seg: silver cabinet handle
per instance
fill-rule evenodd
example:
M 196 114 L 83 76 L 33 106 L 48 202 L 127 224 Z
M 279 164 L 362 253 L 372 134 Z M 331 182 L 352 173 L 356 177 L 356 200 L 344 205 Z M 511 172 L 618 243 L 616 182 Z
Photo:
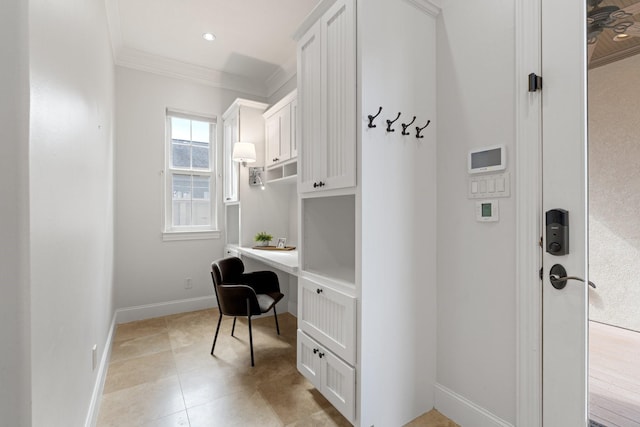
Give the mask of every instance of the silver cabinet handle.
M 576 276 L 567 276 L 566 271 L 563 266 L 559 264 L 555 264 L 550 271 L 549 277 L 552 285 L 557 289 L 563 289 L 566 285 L 567 280 L 575 280 L 580 281 L 584 283 L 585 280 Z M 592 281 L 588 281 L 588 285 L 595 289 L 596 285 Z

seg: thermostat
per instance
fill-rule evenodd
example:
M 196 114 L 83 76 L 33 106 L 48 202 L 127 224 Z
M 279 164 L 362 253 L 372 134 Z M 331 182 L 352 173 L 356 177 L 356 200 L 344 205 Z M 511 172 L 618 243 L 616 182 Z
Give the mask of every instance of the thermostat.
M 468 160 L 468 172 L 471 174 L 481 173 L 493 171 L 504 170 L 506 167 L 506 149 L 505 145 L 497 145 L 469 151 Z
M 476 201 L 476 220 L 480 222 L 495 222 L 499 221 L 499 204 L 498 200 L 485 200 L 481 201 Z

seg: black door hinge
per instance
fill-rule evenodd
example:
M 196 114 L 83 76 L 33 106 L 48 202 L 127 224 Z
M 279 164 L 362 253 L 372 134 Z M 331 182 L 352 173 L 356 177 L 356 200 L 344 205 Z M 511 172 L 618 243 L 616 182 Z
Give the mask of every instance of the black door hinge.
M 543 278 L 543 268 L 540 268 L 539 273 L 540 280 L 544 279 Z
M 542 90 L 542 77 L 535 74 L 536 73 L 530 73 L 528 77 L 529 86 L 528 91 L 531 92 L 535 92 L 539 90 Z

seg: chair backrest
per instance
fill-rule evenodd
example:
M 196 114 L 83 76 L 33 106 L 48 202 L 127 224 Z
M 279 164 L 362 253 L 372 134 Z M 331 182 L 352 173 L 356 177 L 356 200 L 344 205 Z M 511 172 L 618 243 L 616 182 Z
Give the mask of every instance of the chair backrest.
M 244 265 L 241 259 L 237 257 L 230 257 L 228 258 L 221 259 L 213 263 L 215 265 L 217 265 L 221 281 L 218 282 L 218 284 L 230 284 L 239 283 L 238 280 L 244 272 Z M 213 270 L 213 265 L 212 266 L 212 272 Z
M 244 289 L 241 289 L 237 286 L 226 286 L 219 288 L 223 285 L 235 285 L 241 283 L 241 277 L 244 271 L 244 266 L 241 260 L 235 257 L 218 260 L 212 263 L 212 269 L 211 273 L 218 306 L 222 314 L 234 316 L 243 315 L 247 315 L 247 308 L 246 301 L 249 297 L 252 315 L 261 313 L 254 291 L 248 286 L 239 286 Z

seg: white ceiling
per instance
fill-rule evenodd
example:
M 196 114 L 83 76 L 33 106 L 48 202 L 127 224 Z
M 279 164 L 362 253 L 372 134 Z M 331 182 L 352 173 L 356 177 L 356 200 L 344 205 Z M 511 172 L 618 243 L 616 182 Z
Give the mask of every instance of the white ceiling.
M 190 77 L 209 84 L 247 91 L 267 97 L 295 73 L 295 41 L 290 37 L 320 0 L 106 0 L 111 35 L 116 63 L 122 65 L 184 77 Z M 216 41 L 206 42 L 201 35 L 206 32 L 215 33 Z

